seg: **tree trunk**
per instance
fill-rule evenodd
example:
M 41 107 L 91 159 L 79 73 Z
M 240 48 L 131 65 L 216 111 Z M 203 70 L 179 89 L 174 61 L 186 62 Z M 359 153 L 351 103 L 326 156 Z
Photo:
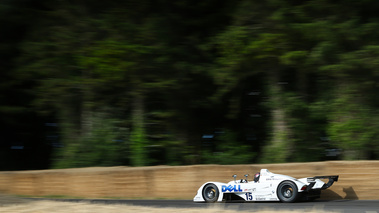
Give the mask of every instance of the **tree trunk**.
M 92 103 L 87 99 L 89 98 L 85 96 L 90 95 L 85 92 L 84 93 L 83 101 L 81 105 L 80 119 L 81 131 L 81 136 L 91 136 L 92 134 L 93 120 Z
M 143 166 L 147 164 L 146 159 L 147 159 L 146 146 L 146 141 L 147 143 L 145 129 L 144 106 L 144 96 L 141 87 L 136 87 L 133 93 L 132 102 L 132 110 L 131 114 L 132 120 L 132 128 L 130 140 L 131 144 L 131 162 L 133 166 Z
M 283 90 L 278 71 L 272 71 L 268 77 L 268 84 L 270 92 L 271 114 L 271 138 L 268 144 L 264 149 L 263 162 L 285 162 L 290 159 L 290 155 L 292 151 L 292 143 L 290 139 L 290 135 L 291 135 L 286 116 L 285 111 L 285 104 L 283 98 Z

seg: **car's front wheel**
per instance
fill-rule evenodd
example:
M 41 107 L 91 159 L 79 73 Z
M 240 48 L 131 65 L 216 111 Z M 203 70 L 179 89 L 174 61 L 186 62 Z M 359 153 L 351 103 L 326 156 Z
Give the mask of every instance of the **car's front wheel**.
M 298 191 L 296 184 L 290 181 L 283 181 L 285 182 L 280 183 L 277 189 L 277 195 L 281 202 L 285 202 L 289 203 L 294 202 L 297 200 L 299 194 Z
M 206 202 L 216 202 L 218 199 L 219 195 L 219 191 L 216 185 L 211 183 L 204 186 L 202 194 L 205 201 Z

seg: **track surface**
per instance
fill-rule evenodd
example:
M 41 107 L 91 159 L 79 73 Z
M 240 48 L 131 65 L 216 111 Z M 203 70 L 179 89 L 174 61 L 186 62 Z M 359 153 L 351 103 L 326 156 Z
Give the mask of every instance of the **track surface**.
M 291 203 L 269 202 L 238 202 L 216 203 L 208 204 L 210 203 L 195 203 L 190 200 L 121 200 L 99 199 L 49 199 L 29 198 L 35 200 L 50 200 L 74 202 L 79 202 L 84 201 L 92 203 L 109 204 L 122 204 L 139 206 L 143 206 L 165 208 L 210 208 L 215 207 L 223 209 L 227 209 L 241 211 L 248 211 L 271 210 L 279 211 L 284 210 L 292 210 L 303 211 L 311 210 L 330 211 L 346 213 L 379 213 L 379 201 L 373 200 L 348 200 L 326 201 L 319 201 L 307 202 Z

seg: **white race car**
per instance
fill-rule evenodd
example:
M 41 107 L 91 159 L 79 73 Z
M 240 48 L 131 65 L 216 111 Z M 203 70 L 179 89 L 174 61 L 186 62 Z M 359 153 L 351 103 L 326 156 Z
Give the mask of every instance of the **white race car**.
M 318 176 L 298 179 L 284 175 L 271 173 L 266 169 L 262 169 L 259 173 L 255 174 L 253 182 L 247 180 L 248 175 L 245 175 L 246 179 L 236 180 L 236 175 L 233 175 L 234 180 L 227 183 L 215 182 L 208 182 L 202 185 L 198 190 L 196 195 L 193 200 L 195 202 L 216 202 L 236 200 L 253 201 L 270 201 L 293 202 L 301 200 L 312 200 L 320 197 L 321 191 L 328 188 L 333 185 L 334 182 L 338 181 L 339 175 L 329 176 Z M 319 179 L 330 179 L 327 183 Z

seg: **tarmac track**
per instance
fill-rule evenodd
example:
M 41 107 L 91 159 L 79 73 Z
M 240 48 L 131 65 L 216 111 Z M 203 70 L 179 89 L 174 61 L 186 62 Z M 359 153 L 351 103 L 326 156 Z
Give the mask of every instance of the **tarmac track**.
M 241 211 L 250 211 L 255 212 L 261 210 L 272 210 L 276 211 L 293 210 L 305 212 L 311 210 L 329 211 L 345 213 L 379 213 L 379 200 L 333 200 L 335 201 L 318 200 L 311 202 L 285 203 L 277 202 L 238 202 L 216 203 L 195 203 L 190 200 L 122 200 L 100 199 L 54 199 L 32 198 L 28 198 L 35 200 L 55 200 L 71 202 L 79 202 L 84 201 L 92 203 L 107 204 L 111 205 L 114 204 L 122 204 L 138 206 L 142 206 L 164 208 L 210 208 L 215 207 L 223 209 L 227 209 Z

